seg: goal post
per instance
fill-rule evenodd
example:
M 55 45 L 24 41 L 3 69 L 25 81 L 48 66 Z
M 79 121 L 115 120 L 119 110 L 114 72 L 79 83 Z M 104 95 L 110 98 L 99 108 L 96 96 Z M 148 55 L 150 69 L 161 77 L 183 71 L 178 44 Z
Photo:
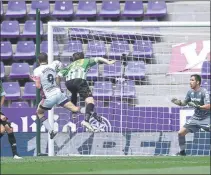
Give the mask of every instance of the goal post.
M 179 149 L 175 132 L 181 124 L 181 115 L 185 115 L 183 111 L 170 104 L 170 96 L 179 95 L 178 97 L 185 97 L 185 91 L 177 88 L 183 88 L 188 89 L 188 81 L 187 77 L 195 71 L 190 70 L 197 67 L 196 72 L 200 74 L 198 67 L 199 62 L 186 70 L 181 65 L 185 62 L 177 63 L 181 68 L 170 70 L 172 64 L 168 59 L 173 59 L 173 47 L 179 46 L 185 43 L 191 43 L 200 41 L 210 41 L 210 22 L 107 22 L 58 22 L 48 22 L 47 38 L 48 44 L 48 63 L 52 63 L 55 57 L 61 58 L 71 56 L 61 54 L 64 50 L 66 44 L 70 41 L 80 41 L 80 43 L 86 45 L 82 50 L 86 52 L 89 49 L 88 42 L 105 42 L 105 55 L 109 58 L 116 59 L 120 64 L 120 69 L 117 67 L 107 69 L 109 73 L 120 72 L 117 76 L 109 74 L 104 76 L 106 67 L 98 67 L 99 78 L 97 78 L 90 83 L 92 88 L 101 87 L 111 88 L 112 93 L 109 97 L 106 95 L 98 94 L 101 89 L 96 91 L 97 96 L 96 100 L 101 109 L 96 108 L 97 112 L 104 116 L 104 121 L 111 127 L 107 130 L 103 132 L 104 129 L 100 128 L 101 132 L 93 134 L 95 138 L 92 144 L 97 144 L 91 149 L 88 145 L 85 150 L 80 144 L 84 143 L 89 144 L 85 137 L 90 139 L 94 137 L 85 131 L 79 124 L 81 119 L 83 119 L 83 114 L 76 120 L 70 120 L 71 113 L 62 114 L 62 116 L 67 116 L 66 123 L 70 122 L 77 130 L 78 137 L 74 137 L 74 134 L 66 133 L 66 136 L 57 135 L 52 141 L 48 135 L 48 156 L 61 155 L 77 155 L 76 146 L 81 155 L 102 155 L 106 156 L 117 155 L 152 155 L 152 147 L 156 150 L 154 154 L 174 154 L 176 149 Z M 134 46 L 137 40 L 146 42 L 144 46 L 149 44 L 152 50 L 143 49 L 142 52 L 135 55 L 133 52 L 136 48 Z M 135 75 L 134 73 L 125 75 L 129 69 L 129 65 L 128 61 L 144 70 L 144 74 Z M 121 44 L 126 44 L 126 46 L 119 48 L 113 56 L 110 56 L 111 44 L 121 40 Z M 51 126 L 55 127 L 55 108 L 48 112 L 49 121 Z M 105 137 L 111 137 L 110 141 L 106 142 L 111 148 L 105 148 L 97 143 Z M 56 37 L 54 33 L 54 28 L 64 28 L 65 35 Z M 88 32 L 71 36 L 71 29 L 78 29 L 87 30 Z M 159 32 L 151 33 L 144 32 L 143 28 L 159 28 Z M 62 138 L 69 140 L 62 145 L 66 150 L 58 149 L 59 145 Z M 55 49 L 54 44 L 55 40 L 59 46 L 58 56 L 54 55 Z M 200 152 L 201 146 L 189 150 L 191 153 Z M 143 148 L 139 148 L 141 144 L 133 138 L 145 139 L 145 142 L 141 142 Z M 127 65 L 124 65 L 126 61 L 121 59 L 124 52 L 128 58 L 126 59 Z M 91 57 L 99 56 L 96 49 L 94 54 L 86 56 Z M 200 142 L 199 145 L 204 144 L 205 153 L 208 142 Z M 127 146 L 128 137 L 134 141 Z M 122 153 L 123 148 L 132 150 Z M 176 146 L 169 147 L 169 141 Z M 177 28 L 181 28 L 181 33 L 176 31 Z M 193 134 L 188 139 L 193 141 Z M 102 151 L 97 151 L 101 147 L 105 149 Z M 155 58 L 157 64 L 154 64 L 153 57 Z M 94 120 L 93 125 L 99 126 Z M 202 54 L 208 54 L 205 49 Z M 101 84 L 96 86 L 98 80 Z M 205 139 L 210 140 L 206 134 Z M 116 146 L 113 144 L 116 138 Z M 206 59 L 201 59 L 201 63 Z M 125 95 L 126 91 L 130 95 Z M 120 104 L 119 106 L 111 102 Z M 104 88 L 103 93 L 107 92 Z M 135 61 L 139 61 L 138 65 Z M 175 114 L 176 118 L 172 118 Z M 162 137 L 162 141 L 158 141 Z M 71 142 L 68 138 L 72 138 Z

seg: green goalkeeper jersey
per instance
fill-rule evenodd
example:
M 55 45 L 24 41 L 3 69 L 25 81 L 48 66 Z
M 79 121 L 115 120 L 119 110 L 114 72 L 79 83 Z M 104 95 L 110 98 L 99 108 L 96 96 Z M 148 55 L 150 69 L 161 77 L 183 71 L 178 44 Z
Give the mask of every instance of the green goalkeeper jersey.
M 75 61 L 68 66 L 60 70 L 58 74 L 61 77 L 65 77 L 66 81 L 70 81 L 69 80 L 78 78 L 86 80 L 87 73 L 91 67 L 97 64 L 98 62 L 98 58 L 89 58 L 91 59 L 84 58 L 86 59 L 82 59 Z

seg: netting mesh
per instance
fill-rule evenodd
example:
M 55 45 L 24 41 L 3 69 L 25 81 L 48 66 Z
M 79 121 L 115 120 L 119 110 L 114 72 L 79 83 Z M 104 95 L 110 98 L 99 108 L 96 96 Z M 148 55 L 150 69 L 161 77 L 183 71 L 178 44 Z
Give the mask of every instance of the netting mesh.
M 66 66 L 72 62 L 72 54 L 76 52 L 84 52 L 85 58 L 100 57 L 118 60 L 114 65 L 97 65 L 91 68 L 87 75 L 87 79 L 93 94 L 95 101 L 95 111 L 103 117 L 103 123 L 98 123 L 95 119 L 91 118 L 90 123 L 98 132 L 94 133 L 90 133 L 81 127 L 81 121 L 84 120 L 84 113 L 80 114 L 76 119 L 72 119 L 71 112 L 58 107 L 55 108 L 55 113 L 54 117 L 55 123 L 54 129 L 59 131 L 59 135 L 55 138 L 54 149 L 56 155 L 170 155 L 174 154 L 179 150 L 177 132 L 181 126 L 185 123 L 186 119 L 192 115 L 194 109 L 188 108 L 179 108 L 171 103 L 171 98 L 176 97 L 180 99 L 184 99 L 189 88 L 189 79 L 191 73 L 196 72 L 200 74 L 204 74 L 202 86 L 209 89 L 210 73 L 208 66 L 202 71 L 204 63 L 209 61 L 210 43 L 210 29 L 207 27 L 141 27 L 117 27 L 115 28 L 111 26 L 102 28 L 92 27 L 87 28 L 75 27 L 53 27 L 54 59 L 59 59 Z M 187 153 L 194 155 L 208 155 L 210 147 L 210 134 L 202 130 L 194 134 L 188 134 L 186 138 L 187 144 Z M 71 99 L 71 94 L 66 88 L 64 82 L 62 82 L 62 88 Z M 78 104 L 84 108 L 84 101 L 78 97 Z

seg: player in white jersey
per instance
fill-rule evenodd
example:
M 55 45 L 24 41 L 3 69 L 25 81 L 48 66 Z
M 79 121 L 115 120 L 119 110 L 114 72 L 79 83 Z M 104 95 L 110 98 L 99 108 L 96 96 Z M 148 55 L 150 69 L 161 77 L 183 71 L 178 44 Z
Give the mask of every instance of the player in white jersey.
M 55 105 L 59 105 L 73 112 L 78 112 L 80 111 L 80 107 L 76 107 L 72 102 L 68 100 L 67 96 L 61 91 L 59 77 L 57 77 L 57 72 L 60 67 L 61 69 L 61 63 L 58 61 L 53 62 L 52 64 L 48 64 L 48 60 L 47 55 L 46 53 L 41 53 L 38 58 L 40 66 L 35 69 L 34 71 L 34 75 L 33 79 L 35 82 L 36 88 L 41 89 L 42 95 L 42 99 L 37 109 L 37 115 L 50 134 L 51 139 L 53 139 L 54 138 L 56 134 L 52 129 L 47 118 L 43 115 L 46 110 L 51 110 L 54 106 Z

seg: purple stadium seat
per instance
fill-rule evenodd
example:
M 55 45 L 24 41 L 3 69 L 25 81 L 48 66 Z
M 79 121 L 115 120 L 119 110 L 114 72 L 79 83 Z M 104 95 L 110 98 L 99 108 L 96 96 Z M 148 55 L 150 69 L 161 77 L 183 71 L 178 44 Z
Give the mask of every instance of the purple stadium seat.
M 129 45 L 127 41 L 113 41 L 111 44 L 110 52 L 109 53 L 109 57 L 112 58 L 116 59 L 120 59 L 123 53 L 125 54 L 129 54 Z
M 40 9 L 40 16 L 43 17 L 49 16 L 50 8 L 50 6 L 49 1 L 43 0 L 38 0 L 36 1 L 31 1 L 31 5 L 30 12 L 29 11 L 28 15 L 31 16 L 35 17 L 36 15 L 36 10 L 37 8 Z
M 202 78 L 209 79 L 211 78 L 210 68 L 211 64 L 210 61 L 204 61 L 202 65 L 201 72 L 201 74 Z
M 108 1 L 106 0 L 102 2 L 102 7 L 100 11 L 99 16 L 106 17 L 118 17 L 120 14 L 120 5 L 119 0 L 112 0 Z
M 92 67 L 91 68 L 88 72 L 87 75 L 87 80 L 92 80 L 93 81 L 98 80 L 96 79 L 100 76 L 99 75 L 98 65 L 96 65 Z
M 12 57 L 13 54 L 11 42 L 9 41 L 1 41 L 1 60 L 6 60 Z
M 77 52 L 81 52 L 83 51 L 82 46 L 82 45 L 81 41 L 77 40 L 71 40 L 73 41 L 69 41 L 67 45 L 66 43 L 64 46 L 64 49 L 61 55 L 62 56 L 72 56 L 73 54 L 73 53 Z
M 6 94 L 5 97 L 6 100 L 18 100 L 20 97 L 20 86 L 18 82 L 5 82 L 3 83 L 2 84 L 2 85 L 4 89 Z
M 88 38 L 89 34 L 89 30 L 84 28 L 71 28 L 70 34 L 73 39 L 76 39 L 81 37 L 82 38 Z M 80 22 L 82 22 L 81 20 Z
M 27 82 L 25 83 L 24 92 L 22 98 L 26 100 L 31 100 L 29 99 L 34 100 L 36 97 L 36 87 L 34 82 Z
M 24 25 L 23 33 L 22 36 L 24 37 L 31 38 L 35 38 L 36 36 L 36 21 L 32 20 L 27 20 Z M 43 24 L 41 20 L 40 23 L 40 35 L 43 35 Z
M 12 102 L 10 106 L 12 108 L 29 108 L 29 104 L 26 102 Z
M 140 79 L 145 77 L 145 65 L 143 61 L 129 61 L 128 60 L 127 65 L 125 69 L 125 77 L 129 79 Z
M 145 16 L 157 17 L 161 17 L 166 15 L 167 13 L 167 8 L 166 4 L 164 0 L 150 0 L 148 3 L 147 12 L 146 10 Z
M 131 17 L 141 17 L 143 14 L 144 9 L 143 8 L 143 4 L 142 0 L 135 0 L 133 1 L 126 1 L 125 3 L 124 12 L 123 10 L 122 16 Z
M 102 41 L 90 41 L 89 40 L 88 45 L 87 51 L 85 55 L 87 56 L 85 57 L 102 57 L 106 55 L 106 50 L 105 43 Z
M 65 28 L 61 27 L 54 27 L 53 30 L 53 35 L 56 36 L 65 36 L 66 34 Z
M 42 41 L 40 48 L 40 52 L 43 52 L 48 53 L 48 42 L 46 41 Z M 54 56 L 58 56 L 59 54 L 59 46 L 57 41 L 54 41 L 53 48 L 54 46 L 53 50 L 54 48 Z
M 152 48 L 152 44 L 150 40 L 145 41 L 143 40 L 136 40 L 133 46 L 133 51 L 132 55 L 135 57 L 142 58 L 152 58 L 153 51 Z
M 6 20 L 2 22 L 1 27 L 1 37 L 4 38 L 15 38 L 19 37 L 20 33 L 20 29 L 19 22 L 14 20 L 15 21 L 8 21 Z
M 122 82 L 117 82 L 116 87 L 114 91 L 114 96 L 117 97 L 123 96 L 124 97 L 135 97 L 135 81 L 132 81 L 128 80 L 130 81 L 125 81 L 121 83 Z M 121 90 L 123 93 L 121 96 Z M 121 89 L 122 86 L 122 90 Z
M 35 58 L 35 45 L 33 41 L 18 41 L 17 45 L 16 52 L 13 57 L 14 60 L 26 60 Z
M 52 16 L 58 18 L 70 18 L 73 14 L 73 5 L 72 1 L 67 1 L 67 0 L 65 1 L 55 1 L 54 12 L 53 10 Z
M 29 64 L 27 63 L 12 63 L 11 70 L 9 77 L 12 79 L 15 78 L 13 79 L 18 78 L 16 79 L 22 78 L 20 79 L 25 78 L 29 78 L 30 72 Z
M 211 84 L 210 79 L 202 79 L 201 86 L 209 91 L 209 93 L 211 93 L 210 90 L 211 90 L 210 87 L 210 85 L 211 87 L 210 82 Z
M 89 0 L 85 1 L 84 0 L 80 0 L 78 4 L 78 8 L 76 12 L 75 16 L 82 17 L 92 17 L 96 16 L 97 10 L 96 12 L 97 7 L 96 6 L 96 2 L 94 1 Z
M 121 62 L 119 61 L 114 64 L 112 65 L 107 65 L 105 64 L 104 66 L 103 77 L 108 77 L 106 78 L 113 77 L 121 77 L 122 73 L 122 71 Z
M 3 78 L 4 78 L 5 74 L 5 72 L 4 63 L 2 62 L 0 62 L 1 66 L 1 76 L 0 77 Z
M 93 96 L 97 98 L 98 99 L 110 99 L 108 98 L 112 97 L 113 93 L 112 88 L 112 83 L 108 81 L 98 81 L 94 83 L 93 92 Z
M 9 1 L 8 4 L 8 8 L 5 15 L 6 17 L 19 18 L 23 18 L 26 14 L 26 5 L 25 1 L 20 1 L 21 0 L 17 1 Z
M 124 83 L 123 92 L 124 94 L 122 95 L 129 97 L 135 97 L 135 92 L 136 94 L 135 87 L 135 81 L 125 81 Z

